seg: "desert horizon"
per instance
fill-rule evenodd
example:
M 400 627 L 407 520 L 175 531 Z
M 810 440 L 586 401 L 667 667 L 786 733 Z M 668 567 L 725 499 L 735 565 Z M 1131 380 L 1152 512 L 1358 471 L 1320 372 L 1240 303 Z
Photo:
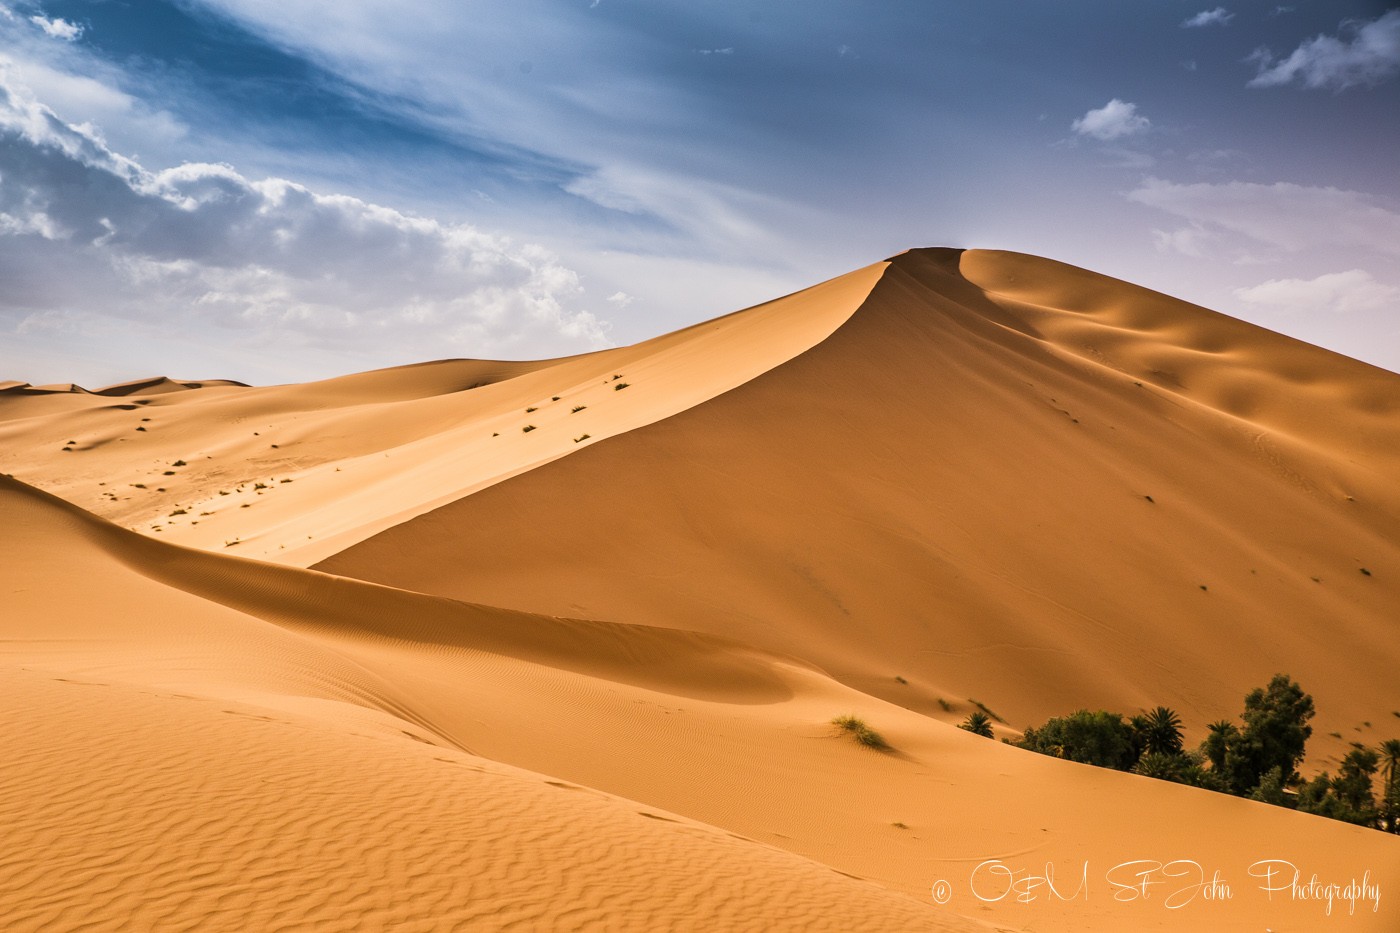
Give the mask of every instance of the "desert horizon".
M 443 360 L 278 387 L 148 376 L 96 390 L 6 382 L 0 393 L 0 503 L 11 538 L 4 617 L 8 761 L 1 798 L 9 840 L 0 899 L 14 928 L 328 928 L 1140 930 L 1394 929 L 1400 868 L 1394 764 L 1371 758 L 1368 815 L 1352 811 L 1360 745 L 1381 754 L 1400 733 L 1395 581 L 1400 573 L 1400 376 L 1143 288 L 1050 260 L 1000 251 L 918 248 L 778 299 L 631 346 L 538 362 Z M 1308 698 L 1296 778 L 1237 777 L 1279 696 L 1281 673 Z

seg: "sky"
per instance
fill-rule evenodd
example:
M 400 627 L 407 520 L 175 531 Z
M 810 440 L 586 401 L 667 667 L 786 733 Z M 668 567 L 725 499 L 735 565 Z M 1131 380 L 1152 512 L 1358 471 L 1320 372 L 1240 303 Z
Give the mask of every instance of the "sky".
M 797 2 L 623 0 L 0 0 L 0 379 L 98 385 L 155 374 L 275 384 L 447 357 L 544 358 L 630 343 L 789 293 L 916 246 L 1011 249 L 1054 258 L 1181 297 L 1398 372 L 1400 368 L 1400 3 L 1323 0 L 1216 5 L 1195 0 L 805 0 Z

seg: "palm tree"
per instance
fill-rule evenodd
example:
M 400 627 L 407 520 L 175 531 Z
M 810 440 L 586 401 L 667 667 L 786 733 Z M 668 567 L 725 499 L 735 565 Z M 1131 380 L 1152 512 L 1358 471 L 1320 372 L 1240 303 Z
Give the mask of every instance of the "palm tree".
M 1219 720 L 1208 725 L 1208 733 L 1201 746 L 1201 750 L 1211 764 L 1213 770 L 1224 777 L 1225 760 L 1228 748 L 1238 737 L 1239 731 L 1236 725 L 1228 720 Z
M 1132 770 L 1138 774 L 1156 779 L 1181 783 L 1185 783 L 1184 775 L 1192 763 L 1183 755 L 1155 752 L 1147 752 L 1141 757 Z
M 989 738 L 993 737 L 992 721 L 987 714 L 979 710 L 971 713 L 958 727 L 977 735 Z
M 1143 735 L 1145 750 L 1148 754 L 1165 754 L 1170 755 L 1179 753 L 1184 749 L 1181 730 L 1182 722 L 1176 712 L 1164 706 L 1159 706 L 1145 714 Z
M 1382 786 L 1382 811 L 1390 832 L 1400 834 L 1400 739 L 1391 739 L 1381 742 L 1380 747 Z
M 1388 787 L 1400 778 L 1400 739 L 1390 739 L 1380 743 L 1381 761 L 1380 771 L 1384 786 Z

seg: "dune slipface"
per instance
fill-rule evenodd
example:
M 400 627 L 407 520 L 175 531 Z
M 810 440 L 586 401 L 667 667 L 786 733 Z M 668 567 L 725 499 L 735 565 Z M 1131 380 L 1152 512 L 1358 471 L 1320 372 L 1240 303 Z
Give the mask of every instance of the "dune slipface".
M 0 634 L 6 765 L 0 772 L 0 906 L 11 928 L 1150 930 L 1396 929 L 1400 858 L 1396 837 L 1224 795 L 1039 756 L 950 727 L 981 702 L 1017 727 L 1080 707 L 1175 706 L 1191 727 L 1237 713 L 1243 693 L 1285 670 L 1315 695 L 1319 711 L 1308 769 L 1326 766 L 1354 740 L 1372 743 L 1396 734 L 1400 549 L 1400 377 L 1112 279 L 1031 256 L 920 249 L 765 305 L 628 348 L 546 362 L 441 361 L 298 386 L 250 387 L 219 380 L 143 379 L 94 391 L 0 383 L 0 523 L 8 535 Z M 860 746 L 830 721 L 858 715 L 889 742 L 885 751 Z M 1305 886 L 1262 890 L 1289 865 Z

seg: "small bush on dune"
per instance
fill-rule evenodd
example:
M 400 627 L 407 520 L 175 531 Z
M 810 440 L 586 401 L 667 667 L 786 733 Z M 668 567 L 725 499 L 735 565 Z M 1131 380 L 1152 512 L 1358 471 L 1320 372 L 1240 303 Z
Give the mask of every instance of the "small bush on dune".
M 1007 724 L 1005 720 L 980 701 L 969 697 L 968 702 L 972 703 L 979 710 L 993 720 L 1003 724 Z
M 860 744 L 873 748 L 883 750 L 890 747 L 885 739 L 862 720 L 850 715 L 835 717 L 831 722 L 846 732 L 850 733 Z

